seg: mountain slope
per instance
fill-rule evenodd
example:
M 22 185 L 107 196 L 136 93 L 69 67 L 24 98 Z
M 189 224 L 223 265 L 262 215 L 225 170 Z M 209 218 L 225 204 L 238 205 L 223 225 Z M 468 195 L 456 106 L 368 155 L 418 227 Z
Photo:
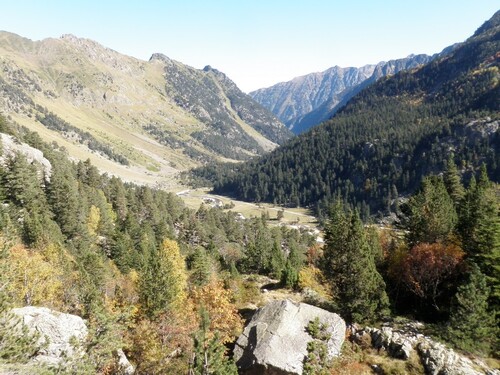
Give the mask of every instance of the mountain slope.
M 242 160 L 270 151 L 292 135 L 273 115 L 240 91 L 226 76 L 214 70 L 197 70 L 158 54 L 153 55 L 150 61 L 143 61 L 120 54 L 93 41 L 65 35 L 59 39 L 47 39 L 35 42 L 7 32 L 0 32 L 0 109 L 18 123 L 36 131 L 47 141 L 54 141 L 66 148 L 71 156 L 80 159 L 90 158 L 101 170 L 138 182 L 157 182 L 162 179 L 168 180 L 179 171 L 212 160 Z
M 498 12 L 490 21 L 451 53 L 436 60 L 415 71 L 405 71 L 391 77 L 383 78 L 358 94 L 329 121 L 294 139 L 269 155 L 247 164 L 214 172 L 205 170 L 197 171 L 198 175 L 216 178 L 215 189 L 217 193 L 232 194 L 242 199 L 318 207 L 324 207 L 329 200 L 339 195 L 350 203 L 359 207 L 366 216 L 370 210 L 391 210 L 394 199 L 415 189 L 424 175 L 441 172 L 449 156 L 453 155 L 465 174 L 485 162 L 494 181 L 500 180 L 500 49 L 500 17 Z
M 343 68 L 336 66 L 323 72 L 310 74 L 296 78 L 288 82 L 280 83 L 270 87 L 257 90 L 249 94 L 257 101 L 274 113 L 296 134 L 300 134 L 315 125 L 330 118 L 333 114 L 353 96 L 362 89 L 384 76 L 394 74 L 400 71 L 417 67 L 430 61 L 432 56 L 423 55 L 411 55 L 405 58 L 383 62 L 373 65 L 366 65 L 360 68 Z

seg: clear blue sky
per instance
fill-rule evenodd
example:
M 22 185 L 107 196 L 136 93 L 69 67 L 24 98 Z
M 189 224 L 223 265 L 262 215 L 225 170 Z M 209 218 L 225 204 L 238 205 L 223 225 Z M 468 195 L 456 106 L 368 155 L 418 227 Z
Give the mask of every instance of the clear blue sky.
M 202 0 L 144 0 L 140 1 L 114 0 L 3 0 L 0 9 L 0 28 L 36 40 L 68 33 L 92 39 L 122 53 L 146 60 L 155 52 L 160 52 L 172 58 L 197 68 L 210 65 L 224 72 L 246 92 L 312 72 L 324 70 L 332 66 L 358 66 L 406 56 L 412 53 L 436 53 L 449 45 L 466 39 L 499 8 L 499 0 L 421 0 L 409 2 L 400 0 Z

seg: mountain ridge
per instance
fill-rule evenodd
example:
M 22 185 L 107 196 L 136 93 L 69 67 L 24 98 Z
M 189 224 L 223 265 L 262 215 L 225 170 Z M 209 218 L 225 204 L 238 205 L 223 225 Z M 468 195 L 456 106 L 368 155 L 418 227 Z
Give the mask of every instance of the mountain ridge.
M 380 62 L 376 64 L 368 64 L 358 68 L 354 67 L 347 67 L 343 68 L 336 65 L 321 72 L 317 72 L 294 78 L 289 81 L 276 84 L 267 88 L 259 89 L 249 93 L 254 99 L 270 110 L 282 120 L 295 134 L 299 134 L 329 118 L 356 93 L 369 84 L 386 75 L 396 73 L 402 70 L 415 68 L 431 60 L 435 57 L 423 54 L 416 55 L 412 54 L 404 58 Z
M 101 170 L 135 182 L 156 183 L 158 179 L 168 183 L 179 171 L 214 160 L 242 160 L 270 151 L 292 135 L 276 117 L 240 91 L 227 76 L 190 67 L 160 54 L 153 54 L 148 62 L 119 53 L 92 40 L 66 34 L 61 37 L 32 41 L 12 33 L 0 32 L 0 109 L 17 123 L 37 132 L 47 141 L 55 141 L 77 159 L 91 159 Z M 238 107 L 234 108 L 229 96 L 238 99 Z M 224 140 L 227 135 L 233 141 L 228 143 Z

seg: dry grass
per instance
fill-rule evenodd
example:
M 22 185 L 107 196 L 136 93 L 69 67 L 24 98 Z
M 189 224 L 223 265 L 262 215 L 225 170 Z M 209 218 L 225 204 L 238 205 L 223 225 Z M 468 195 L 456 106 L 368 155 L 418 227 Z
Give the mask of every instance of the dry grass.
M 413 353 L 409 360 L 405 361 L 389 357 L 384 353 L 378 353 L 373 349 L 361 349 L 361 347 L 346 340 L 343 347 L 341 356 L 335 360 L 330 374 L 341 375 L 355 375 L 374 374 L 374 367 L 382 374 L 387 375 L 421 375 L 426 374 L 417 354 Z

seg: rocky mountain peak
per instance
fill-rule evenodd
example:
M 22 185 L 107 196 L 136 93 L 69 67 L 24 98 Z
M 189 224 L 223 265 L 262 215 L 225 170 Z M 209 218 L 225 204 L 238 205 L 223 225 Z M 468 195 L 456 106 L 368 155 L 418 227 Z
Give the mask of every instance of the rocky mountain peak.
M 150 58 L 149 61 L 156 61 L 154 60 L 165 62 L 171 62 L 172 60 L 168 57 L 165 55 L 161 53 L 153 53 Z
M 368 64 L 358 68 L 354 67 L 341 67 L 336 65 L 321 72 L 317 72 L 294 78 L 290 81 L 279 83 L 268 88 L 260 89 L 250 93 L 255 100 L 271 111 L 291 129 L 296 135 L 329 118 L 354 95 L 369 84 L 384 76 L 394 74 L 401 70 L 414 68 L 431 60 L 432 56 L 422 55 L 411 55 L 406 58 L 380 62 L 376 64 Z

